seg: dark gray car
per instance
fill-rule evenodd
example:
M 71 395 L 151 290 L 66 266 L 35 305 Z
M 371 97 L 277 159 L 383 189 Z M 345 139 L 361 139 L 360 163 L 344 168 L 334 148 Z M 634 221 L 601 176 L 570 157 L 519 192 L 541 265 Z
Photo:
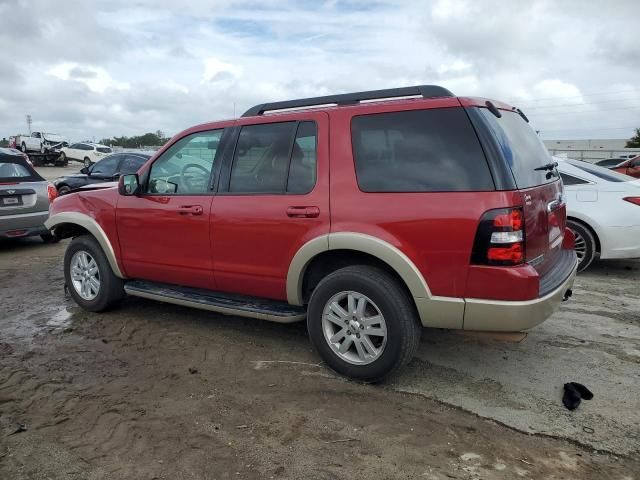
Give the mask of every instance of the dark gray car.
M 23 154 L 12 149 L 0 148 L 0 238 L 12 238 L 34 236 L 41 236 L 44 241 L 53 241 L 52 237 L 44 225 L 49 215 L 49 204 L 57 194 L 55 187 L 37 173 Z

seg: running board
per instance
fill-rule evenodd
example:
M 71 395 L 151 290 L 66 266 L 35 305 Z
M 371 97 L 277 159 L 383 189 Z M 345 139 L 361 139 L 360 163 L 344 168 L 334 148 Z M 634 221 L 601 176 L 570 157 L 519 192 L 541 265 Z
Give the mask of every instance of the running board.
M 145 281 L 134 280 L 126 283 L 124 287 L 127 294 L 139 297 L 226 314 L 253 318 L 282 323 L 289 323 L 304 320 L 306 316 L 305 308 L 279 301 L 206 290 Z

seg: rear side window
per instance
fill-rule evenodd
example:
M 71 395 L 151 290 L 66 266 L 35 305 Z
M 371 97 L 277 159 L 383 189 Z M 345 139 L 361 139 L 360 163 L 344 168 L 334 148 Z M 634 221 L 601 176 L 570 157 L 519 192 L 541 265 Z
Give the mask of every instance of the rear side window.
M 543 143 L 535 132 L 518 113 L 501 110 L 502 116 L 498 118 L 486 108 L 479 108 L 480 111 L 486 120 L 498 143 L 504 157 L 511 169 L 517 186 L 522 189 L 552 182 L 557 179 L 555 172 L 548 176 L 549 170 L 534 170 L 548 164 L 553 161 Z
M 585 163 L 587 162 L 573 161 L 569 161 L 570 164 L 588 173 L 606 181 L 611 182 L 625 182 L 630 180 L 628 176 L 619 173 L 615 171 L 592 165 Z
M 352 142 L 357 178 L 360 189 L 366 192 L 426 192 L 449 191 L 477 191 L 494 190 L 494 185 L 485 156 L 476 135 L 464 110 L 460 108 L 447 108 L 386 113 L 353 117 L 352 123 Z
M 44 179 L 39 175 L 23 160 L 19 158 L 14 159 L 10 158 L 4 158 L 0 157 L 0 183 L 5 183 L 35 181 L 40 181 Z
M 559 173 L 564 185 L 567 186 L 585 184 L 590 183 L 586 181 L 574 176 L 567 174 L 563 173 Z
M 234 157 L 230 180 L 229 191 L 237 193 L 274 194 L 290 193 L 301 194 L 310 192 L 315 184 L 316 178 L 316 149 L 317 137 L 315 122 L 281 122 L 275 123 L 243 126 L 239 136 Z
M 99 152 L 104 153 L 112 153 L 112 149 L 108 147 L 98 147 L 95 149 Z

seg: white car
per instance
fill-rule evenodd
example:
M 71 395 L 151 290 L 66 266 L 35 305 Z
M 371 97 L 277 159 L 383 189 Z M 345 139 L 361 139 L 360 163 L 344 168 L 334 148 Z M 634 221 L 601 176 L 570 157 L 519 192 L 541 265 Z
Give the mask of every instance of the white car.
M 564 193 L 567 205 L 568 226 L 575 235 L 575 247 L 579 262 L 579 271 L 586 269 L 598 254 L 601 259 L 615 259 L 640 258 L 640 180 L 585 162 L 554 157 L 558 164 L 558 169 L 564 184 Z
M 112 149 L 108 146 L 86 142 L 82 142 L 80 143 L 76 143 L 61 149 L 61 159 L 63 162 L 67 160 L 74 160 L 82 162 L 86 168 L 88 167 L 105 156 L 112 153 Z

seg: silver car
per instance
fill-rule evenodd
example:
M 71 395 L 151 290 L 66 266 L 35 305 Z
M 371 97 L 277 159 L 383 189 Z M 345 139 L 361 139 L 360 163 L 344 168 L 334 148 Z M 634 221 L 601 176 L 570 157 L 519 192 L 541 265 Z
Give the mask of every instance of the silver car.
M 55 240 L 44 225 L 49 215 L 49 203 L 58 195 L 55 187 L 36 172 L 25 155 L 12 149 L 0 148 L 0 238 L 12 238 L 34 236 L 41 236 L 46 243 Z

